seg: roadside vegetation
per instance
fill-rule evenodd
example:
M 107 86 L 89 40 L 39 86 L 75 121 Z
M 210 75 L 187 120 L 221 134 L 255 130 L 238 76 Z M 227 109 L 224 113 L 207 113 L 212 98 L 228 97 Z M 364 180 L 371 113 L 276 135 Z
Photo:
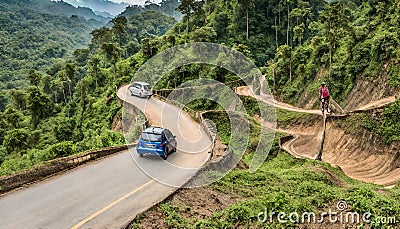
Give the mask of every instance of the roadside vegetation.
M 400 101 L 398 100 L 387 108 L 384 109 L 383 112 L 374 116 L 364 117 L 362 123 L 364 127 L 371 131 L 375 134 L 382 137 L 385 142 L 388 143 L 395 142 L 400 143 Z
M 371 213 L 371 224 L 359 223 L 345 224 L 350 228 L 394 228 L 400 225 L 395 223 L 380 223 L 382 217 L 393 217 L 398 219 L 400 215 L 400 186 L 389 190 L 379 186 L 363 183 L 349 178 L 338 168 L 333 167 L 326 163 L 307 159 L 297 159 L 279 149 L 278 138 L 284 136 L 278 132 L 268 158 L 261 167 L 254 173 L 249 173 L 247 169 L 252 159 L 252 148 L 251 146 L 241 162 L 245 165 L 238 166 L 220 180 L 203 188 L 187 189 L 180 190 L 169 198 L 136 217 L 129 228 L 155 228 L 153 222 L 157 222 L 159 227 L 172 228 L 290 228 L 319 226 L 319 223 L 303 224 L 290 222 L 288 215 L 292 212 L 296 212 L 300 215 L 305 212 L 313 212 L 320 220 L 320 214 L 330 210 L 338 212 L 336 204 L 340 201 L 344 201 L 349 205 L 345 212 L 357 212 L 361 215 L 367 212 Z M 251 135 L 254 139 L 260 128 L 257 123 L 251 122 Z M 266 208 L 268 212 L 267 222 L 258 222 L 259 212 L 265 212 Z M 229 132 L 224 128 L 217 130 L 222 139 L 229 139 Z M 281 211 L 287 215 L 282 219 L 289 221 L 284 223 L 277 220 L 277 215 Z M 219 116 L 208 116 L 216 123 L 221 121 Z M 270 212 L 275 212 L 272 222 L 268 221 Z M 211 213 L 207 212 L 209 208 L 218 210 Z M 329 226 L 329 221 L 325 218 L 324 225 Z M 193 201 L 193 195 L 200 199 Z M 200 192 L 210 194 L 205 196 L 201 195 Z M 222 203 L 223 200 L 229 200 L 229 203 Z M 332 228 L 338 224 L 331 224 Z M 204 206 L 198 205 L 205 202 Z
M 91 31 L 92 39 L 88 47 L 75 50 L 70 58 L 65 58 L 49 67 L 45 71 L 34 68 L 29 70 L 22 68 L 27 73 L 22 82 L 27 82 L 28 86 L 21 88 L 4 91 L 0 96 L 1 107 L 0 111 L 0 175 L 8 175 L 59 157 L 62 157 L 92 149 L 124 144 L 125 140 L 121 132 L 112 130 L 113 122 L 121 118 L 122 111 L 115 94 L 117 87 L 130 81 L 131 76 L 129 72 L 139 67 L 146 59 L 139 53 L 142 43 L 163 34 L 176 23 L 174 19 L 152 11 L 147 11 L 129 18 L 119 17 L 112 20 L 113 28 L 104 27 Z
M 270 212 L 285 212 L 287 216 L 283 219 L 288 220 L 288 215 L 292 212 L 296 212 L 300 215 L 304 212 L 312 212 L 317 215 L 328 210 L 337 211 L 336 204 L 344 199 L 352 211 L 360 213 L 371 212 L 371 228 L 395 228 L 397 224 L 379 224 L 379 217 L 400 217 L 400 210 L 398 206 L 400 202 L 398 197 L 399 189 L 387 190 L 371 185 L 363 184 L 348 178 L 338 169 L 321 162 L 303 159 L 299 160 L 281 151 L 276 157 L 272 157 L 256 172 L 251 174 L 246 170 L 235 169 L 219 181 L 212 185 L 204 188 L 233 197 L 236 202 L 232 205 L 222 210 L 214 212 L 211 216 L 202 215 L 193 210 L 189 199 L 180 203 L 172 203 L 167 200 L 155 206 L 148 211 L 138 216 L 129 228 L 149 228 L 149 221 L 153 219 L 152 214 L 161 213 L 161 219 L 165 222 L 162 226 L 169 228 L 283 228 L 294 228 L 301 225 L 289 222 L 285 223 L 278 222 L 276 214 L 273 221 L 264 223 L 258 222 L 258 214 L 266 209 Z M 370 228 L 365 224 L 351 224 L 353 228 L 361 227 Z M 196 190 L 188 191 L 196 194 Z M 176 196 L 185 191 L 179 191 Z
M 383 142 L 387 144 L 396 143 L 400 143 L 400 103 L 397 99 L 397 101 L 385 108 L 370 112 L 366 112 L 353 115 L 347 118 L 340 120 L 336 120 L 339 127 L 352 134 L 356 133 L 362 128 L 363 128 L 369 131 L 375 136 L 379 138 Z
M 147 60 L 161 51 L 173 46 L 193 41 L 222 43 L 245 54 L 261 68 L 276 96 L 292 103 L 303 93 L 303 89 L 312 91 L 319 85 L 313 78 L 320 69 L 324 69 L 322 76 L 333 86 L 332 94 L 336 97 L 345 97 L 354 85 L 356 78 L 377 75 L 387 62 L 387 76 L 393 88 L 397 85 L 398 62 L 396 26 L 399 6 L 389 0 L 376 5 L 374 1 L 360 2 L 342 1 L 329 3 L 311 1 L 275 2 L 266 0 L 255 2 L 249 5 L 238 2 L 216 0 L 207 2 L 184 0 L 178 9 L 183 15 L 182 21 L 177 23 L 174 19 L 150 10 L 138 11 L 130 8 L 129 17 L 118 16 L 112 20 L 113 26 L 96 29 L 91 32 L 92 38 L 88 47 L 75 50 L 71 58 L 65 58 L 44 70 L 36 68 L 23 68 L 29 86 L 22 89 L 14 89 L 0 95 L 0 154 L 0 175 L 10 174 L 48 160 L 94 148 L 122 144 L 124 140 L 122 134 L 111 130 L 113 122 L 120 117 L 120 107 L 117 103 L 115 92 L 120 85 L 128 83 L 138 68 Z M 236 81 L 238 77 L 216 66 L 192 64 L 177 69 L 167 74 L 155 88 L 173 88 L 190 79 L 209 78 L 224 82 Z M 392 134 L 391 140 L 398 136 L 397 123 L 387 111 L 385 122 L 379 119 L 371 121 L 369 127 L 380 133 Z M 290 125 L 296 120 L 308 119 L 307 115 L 295 114 L 287 116 L 279 114 L 287 112 L 277 109 L 282 125 Z M 191 104 L 191 108 L 197 110 L 220 109 L 216 104 L 200 100 L 195 104 Z M 51 148 L 59 144 L 68 146 L 66 153 L 52 153 Z M 257 107 L 249 104 L 246 108 L 251 116 L 257 114 Z M 365 63 L 363 68 L 353 68 L 361 59 Z M 361 52 L 373 46 L 373 52 Z M 396 114 L 398 107 L 392 107 L 392 114 Z M 353 37 L 349 32 L 359 34 Z M 335 26 L 329 31 L 328 26 Z M 386 14 L 381 13 L 386 8 Z
M 226 45 L 243 53 L 254 61 L 266 75 L 267 81 L 277 97 L 289 103 L 295 104 L 304 92 L 314 92 L 323 78 L 331 86 L 332 94 L 338 101 L 344 100 L 354 87 L 356 80 L 365 77 L 377 77 L 384 71 L 392 89 L 398 93 L 400 83 L 399 74 L 400 1 L 338 1 L 330 2 L 310 0 L 282 1 L 269 0 L 239 1 L 212 0 L 207 1 L 182 0 L 178 10 L 183 16 L 182 21 L 176 22 L 173 18 L 151 11 L 147 11 L 127 17 L 117 17 L 112 20 L 112 27 L 102 27 L 91 32 L 92 39 L 87 47 L 75 50 L 69 58 L 65 58 L 63 47 L 72 48 L 83 40 L 79 37 L 71 42 L 63 41 L 61 46 L 49 47 L 49 53 L 59 61 L 49 61 L 40 57 L 21 65 L 26 79 L 23 87 L 0 94 L 0 175 L 11 174 L 52 159 L 100 147 L 123 144 L 124 140 L 122 133 L 112 130 L 113 124 L 121 115 L 115 92 L 118 87 L 129 82 L 137 70 L 144 62 L 167 48 L 190 42 L 213 42 Z M 251 160 L 260 128 L 254 116 L 259 112 L 251 99 L 244 99 L 250 117 L 251 133 L 249 149 L 242 162 L 242 168 L 236 168 L 224 178 L 205 188 L 214 192 L 227 195 L 234 199 L 233 203 L 208 215 L 192 213 L 190 203 L 173 204 L 167 200 L 137 218 L 132 227 L 149 227 L 145 219 L 150 219 L 153 211 L 160 212 L 165 227 L 176 228 L 210 227 L 229 228 L 256 226 L 278 228 L 295 226 L 276 222 L 266 225 L 257 223 L 257 214 L 267 208 L 276 212 L 307 211 L 320 212 L 334 207 L 339 200 L 345 200 L 356 212 L 372 212 L 372 219 L 382 216 L 396 216 L 400 220 L 400 187 L 388 190 L 378 186 L 359 182 L 346 177 L 340 170 L 322 162 L 294 158 L 278 149 L 278 134 L 268 159 L 256 173 L 249 173 L 246 168 Z M 156 88 L 173 88 L 191 79 L 206 78 L 227 82 L 238 79 L 233 74 L 214 66 L 192 64 L 174 70 L 166 75 Z M 381 116 L 365 117 L 363 125 L 389 141 L 399 141 L 399 102 L 384 110 Z M 214 120 L 217 125 L 220 137 L 224 143 L 229 143 L 229 124 L 222 114 L 210 113 L 208 117 Z M 285 126 L 300 122 L 310 117 L 277 109 L 278 124 Z M 219 109 L 216 104 L 199 100 L 192 104 L 190 108 L 198 110 Z M 18 64 L 19 60 L 13 60 L 7 52 L 7 64 Z M 394 225 L 383 225 L 376 222 L 370 225 L 376 229 Z M 9 83 L 0 87 L 5 89 L 16 84 Z M 14 46 L 30 44 L 28 40 Z M 41 16 L 39 22 L 47 17 Z

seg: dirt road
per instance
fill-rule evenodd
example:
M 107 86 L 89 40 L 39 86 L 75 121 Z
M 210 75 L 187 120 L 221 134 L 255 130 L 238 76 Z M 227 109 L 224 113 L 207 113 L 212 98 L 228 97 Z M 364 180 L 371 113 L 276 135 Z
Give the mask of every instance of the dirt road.
M 400 181 L 400 169 L 397 162 L 398 156 L 396 152 L 388 152 L 384 150 L 385 146 L 380 146 L 370 140 L 361 137 L 359 138 L 347 135 L 344 130 L 337 129 L 334 124 L 334 119 L 330 119 L 325 127 L 321 110 L 309 110 L 296 107 L 277 101 L 272 96 L 263 94 L 261 89 L 261 95 L 255 95 L 251 87 L 238 87 L 236 91 L 239 95 L 252 96 L 258 100 L 275 107 L 295 112 L 313 114 L 321 116 L 320 121 L 309 127 L 304 127 L 304 131 L 281 130 L 277 129 L 277 131 L 288 133 L 295 137 L 282 145 L 283 149 L 294 156 L 300 158 L 304 158 L 317 159 L 321 146 L 323 147 L 322 160 L 341 168 L 347 176 L 366 182 L 373 183 L 389 187 L 394 185 Z M 371 110 L 385 106 L 395 101 L 395 96 L 391 96 L 375 101 L 373 101 L 350 112 Z M 264 81 L 262 76 L 260 79 L 261 88 L 264 88 Z M 267 128 L 269 123 L 263 123 Z M 323 144 L 320 143 L 325 135 Z

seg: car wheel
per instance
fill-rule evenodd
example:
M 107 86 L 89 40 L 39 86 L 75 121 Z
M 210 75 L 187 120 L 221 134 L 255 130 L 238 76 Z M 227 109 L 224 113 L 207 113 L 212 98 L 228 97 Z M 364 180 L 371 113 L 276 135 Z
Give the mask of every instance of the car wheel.
M 143 154 L 139 154 L 140 157 L 143 157 Z
M 131 96 L 134 96 L 133 92 L 131 90 L 130 92 Z
M 139 97 L 143 97 L 142 92 L 140 92 Z
M 166 148 L 165 147 L 164 154 L 163 156 L 162 154 L 162 157 L 165 161 L 167 159 L 168 155 L 168 149 Z

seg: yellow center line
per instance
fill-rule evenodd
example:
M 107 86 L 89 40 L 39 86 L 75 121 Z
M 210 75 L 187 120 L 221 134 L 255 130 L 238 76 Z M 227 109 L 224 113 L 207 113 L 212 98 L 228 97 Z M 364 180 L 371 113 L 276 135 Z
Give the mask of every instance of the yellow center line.
M 72 229 L 77 229 L 82 226 L 89 221 L 93 219 L 111 208 L 122 201 L 134 194 L 145 187 L 154 182 L 154 180 L 150 180 L 150 181 L 135 189 L 129 193 L 123 196 L 117 200 L 105 207 L 98 211 L 94 213 L 77 224 L 74 226 L 70 228 Z

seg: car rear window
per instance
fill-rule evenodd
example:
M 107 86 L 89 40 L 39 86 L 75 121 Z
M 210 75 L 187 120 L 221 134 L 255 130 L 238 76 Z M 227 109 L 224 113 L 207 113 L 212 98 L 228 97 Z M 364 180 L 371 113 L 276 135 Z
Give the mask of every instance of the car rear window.
M 151 89 L 150 85 L 143 85 L 144 89 L 146 90 L 150 90 Z
M 151 142 L 161 142 L 162 140 L 162 136 L 161 134 L 149 133 L 144 132 L 146 133 L 142 133 L 140 139 L 144 141 Z

